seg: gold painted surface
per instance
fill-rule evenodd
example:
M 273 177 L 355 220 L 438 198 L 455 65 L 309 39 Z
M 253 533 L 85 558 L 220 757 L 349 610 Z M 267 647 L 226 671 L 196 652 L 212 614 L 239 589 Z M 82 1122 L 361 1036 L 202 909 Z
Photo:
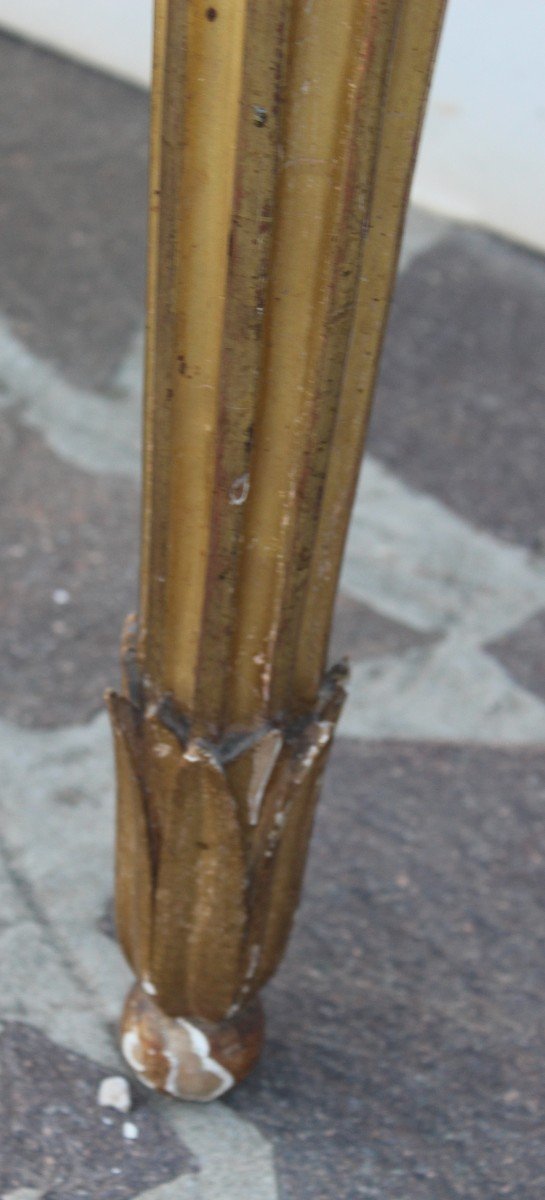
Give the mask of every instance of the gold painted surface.
M 160 1008 L 169 1015 L 202 1016 L 215 1021 L 224 1017 L 235 1001 L 239 984 L 240 961 L 245 922 L 244 900 L 245 878 L 241 830 L 236 817 L 236 807 L 227 787 L 223 771 L 208 750 L 190 742 L 182 755 L 178 746 L 178 773 L 164 813 L 163 832 L 156 877 L 152 957 L 150 975 Z
M 308 701 L 317 691 L 326 659 L 331 621 L 349 518 L 359 471 L 397 263 L 403 225 L 427 92 L 444 10 L 444 0 L 405 0 L 400 6 L 379 110 L 381 118 L 366 222 L 368 227 L 363 236 L 359 286 L 353 310 L 351 333 L 348 344 L 319 517 L 312 539 L 312 554 L 297 652 L 294 683 L 295 693 Z
M 217 1023 L 246 1008 L 275 967 L 287 939 L 299 896 L 320 778 L 344 698 L 343 673 L 329 673 L 316 705 L 306 721 L 285 729 L 266 724 L 254 738 L 228 737 L 216 743 L 193 737 L 172 702 L 157 700 L 142 683 L 132 695 L 109 695 L 118 767 L 118 820 L 117 921 L 121 945 L 145 991 L 168 1017 L 193 1017 Z
M 171 691 L 197 731 L 212 736 L 231 726 L 257 726 L 261 720 L 304 710 L 316 697 L 326 660 L 330 617 L 388 306 L 416 144 L 443 7 L 443 0 L 272 0 L 222 0 L 212 9 L 191 0 L 159 0 L 157 5 L 152 147 L 144 512 L 139 656 L 142 669 L 163 691 Z
M 228 652 L 236 621 L 237 589 L 250 484 L 250 465 L 255 438 L 255 418 L 262 368 L 267 282 L 272 250 L 274 197 L 280 162 L 283 110 L 281 99 L 284 90 L 290 10 L 289 0 L 272 0 L 248 5 L 239 122 L 233 220 L 230 237 L 221 385 L 216 477 L 213 498 L 206 598 L 204 603 L 193 718 L 206 729 L 221 727 L 229 710 L 232 675 Z
M 152 920 L 153 838 L 149 816 L 146 812 L 146 795 L 140 784 L 141 772 L 138 761 L 140 747 L 135 732 L 135 715 L 126 699 L 109 693 L 107 699 L 113 728 L 117 786 L 116 863 L 116 929 L 124 953 L 139 978 L 145 978 L 149 972 Z
M 332 609 L 394 278 L 403 219 L 445 0 L 219 0 L 211 7 L 194 0 L 157 0 L 150 187 L 150 226 L 141 584 L 137 639 L 125 638 L 124 697 L 110 700 L 116 740 L 119 797 L 118 916 L 122 945 L 139 978 L 145 974 L 165 1013 L 219 1020 L 246 1004 L 275 969 L 286 943 L 300 891 L 318 789 L 344 693 L 338 675 L 325 676 Z

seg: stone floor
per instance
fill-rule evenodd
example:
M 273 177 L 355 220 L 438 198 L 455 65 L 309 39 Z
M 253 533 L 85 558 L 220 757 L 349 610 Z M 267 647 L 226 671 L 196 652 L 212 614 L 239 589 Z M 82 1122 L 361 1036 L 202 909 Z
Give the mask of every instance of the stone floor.
M 2 191 L 0 210 L 0 483 L 1 833 L 0 846 L 0 1196 L 8 1200 L 356 1200 L 361 1196 L 381 1200 L 537 1200 L 545 1194 L 545 1097 L 543 996 L 545 991 L 545 491 L 542 464 L 545 452 L 545 265 L 525 249 L 413 212 L 387 341 L 370 446 L 351 528 L 334 641 L 354 661 L 351 696 L 325 787 L 303 903 L 289 954 L 266 997 L 270 1037 L 261 1067 L 228 1099 L 204 1109 L 153 1098 L 132 1083 L 136 1137 L 127 1137 L 126 1117 L 97 1108 L 96 1088 L 105 1075 L 121 1071 L 114 1026 L 129 975 L 111 936 L 112 765 L 101 693 L 117 676 L 118 629 L 135 593 L 138 497 L 138 443 L 145 235 L 146 97 L 126 86 L 6 38 L 0 40 Z

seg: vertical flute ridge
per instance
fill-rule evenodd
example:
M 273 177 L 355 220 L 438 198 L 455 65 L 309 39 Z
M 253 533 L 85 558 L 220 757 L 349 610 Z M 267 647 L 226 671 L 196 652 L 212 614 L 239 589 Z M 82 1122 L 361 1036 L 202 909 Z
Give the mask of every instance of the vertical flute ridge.
M 193 4 L 187 7 L 187 52 L 183 114 L 184 158 L 178 186 L 181 195 L 177 244 L 178 263 L 176 353 L 171 430 L 173 464 L 169 502 L 171 513 L 184 514 L 186 520 L 169 523 L 166 616 L 170 643 L 165 665 L 166 684 L 189 713 L 194 711 L 196 678 L 211 534 L 211 524 L 219 434 L 222 355 L 226 312 L 230 299 L 227 289 L 235 187 L 236 154 L 243 70 L 246 6 L 232 3 L 218 11 Z
M 314 419 L 316 384 L 316 356 L 320 343 L 324 251 L 332 232 L 329 218 L 336 205 L 334 188 L 347 85 L 345 77 L 352 50 L 352 40 L 361 7 L 350 0 L 341 2 L 333 28 L 325 0 L 318 0 L 313 6 L 293 4 L 282 134 L 281 163 L 275 205 L 275 228 L 264 334 L 264 366 L 252 467 L 255 478 L 248 501 L 238 596 L 236 637 L 234 649 L 237 671 L 233 683 L 233 706 L 236 719 L 247 720 L 256 712 L 268 717 L 276 711 L 278 692 L 285 699 L 289 689 L 282 675 L 279 649 L 286 607 L 292 584 L 294 535 L 300 519 L 301 490 L 308 441 Z M 306 531 L 307 547 L 313 532 L 309 526 Z M 327 24 L 329 39 L 322 37 Z
M 316 527 L 297 652 L 294 686 L 298 693 L 310 697 L 316 692 L 326 659 L 334 603 L 350 514 L 360 466 L 395 275 L 407 203 L 430 78 L 446 0 L 403 0 L 395 27 L 395 35 L 382 102 L 382 117 L 367 220 L 368 229 L 363 239 L 359 285 L 350 334 L 319 519 Z
M 203 609 L 194 718 L 209 730 L 229 723 L 229 698 L 234 668 L 230 650 L 236 618 L 236 594 L 246 513 L 251 484 L 251 463 L 257 405 L 263 369 L 264 318 L 267 282 L 272 254 L 274 200 L 278 172 L 283 89 L 290 10 L 289 0 L 269 0 L 268 5 L 257 1 L 248 5 L 242 91 L 237 141 L 237 159 L 227 287 L 220 394 L 220 416 L 206 593 Z
M 139 655 L 144 671 L 152 677 L 161 676 L 164 631 L 160 616 L 164 609 L 166 562 L 166 534 L 170 471 L 168 451 L 171 393 L 169 382 L 171 369 L 175 244 L 176 205 L 164 201 L 176 190 L 173 186 L 182 149 L 179 110 L 172 102 L 172 94 L 176 89 L 175 65 L 178 72 L 183 73 L 185 51 L 184 14 L 180 5 L 175 11 L 170 0 L 156 0 L 152 100 L 151 106 L 146 347 L 144 403 L 139 634 Z
M 149 312 L 140 653 L 143 668 L 171 693 L 203 736 L 303 711 L 316 699 L 326 662 L 332 605 L 378 359 L 414 153 L 414 132 L 403 142 L 422 112 L 443 0 L 343 0 L 332 27 L 329 0 L 254 0 L 210 10 L 182 0 L 160 0 L 156 36 L 157 94 L 153 118 L 151 187 Z M 406 112 L 398 111 L 404 88 L 412 93 Z M 419 29 L 416 48 L 402 32 Z M 388 190 L 388 210 L 380 211 L 385 186 Z
M 351 34 L 350 63 L 346 75 L 340 115 L 337 158 L 324 225 L 322 286 L 314 324 L 314 348 L 309 356 L 307 385 L 313 401 L 307 445 L 298 486 L 298 505 L 295 513 L 290 570 L 286 574 L 286 586 L 278 648 L 275 657 L 276 677 L 273 688 L 273 704 L 278 712 L 287 707 L 303 711 L 316 696 L 320 683 L 313 676 L 313 690 L 301 689 L 294 667 L 310 569 L 314 532 L 322 504 L 333 432 L 337 418 L 341 382 L 353 316 L 369 197 L 379 134 L 376 114 L 390 59 L 390 53 L 398 10 L 394 5 L 380 15 L 376 4 L 355 4 Z

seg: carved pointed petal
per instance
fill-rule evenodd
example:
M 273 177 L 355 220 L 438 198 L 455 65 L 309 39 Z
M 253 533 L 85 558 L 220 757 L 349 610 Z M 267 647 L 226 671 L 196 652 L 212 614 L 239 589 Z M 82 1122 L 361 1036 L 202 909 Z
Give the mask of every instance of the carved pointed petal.
M 271 785 L 272 796 L 276 792 L 276 802 L 267 815 L 267 829 L 263 830 L 260 842 L 260 858 L 255 862 L 252 895 L 252 913 L 248 941 L 253 959 L 253 972 L 247 979 L 244 994 L 245 998 L 254 995 L 274 973 L 284 952 L 300 897 L 308 849 L 320 787 L 321 777 L 325 767 L 334 732 L 334 725 L 328 721 L 317 721 L 308 728 L 299 746 L 291 750 L 290 761 L 282 764 L 282 776 Z
M 283 738 L 279 729 L 269 728 L 259 738 L 254 740 L 248 749 L 237 755 L 225 768 L 226 776 L 231 790 L 237 801 L 242 827 L 250 831 L 258 824 L 267 793 L 268 786 L 274 769 L 282 748 Z
M 123 951 L 139 978 L 146 978 L 149 968 L 152 903 L 152 871 L 150 833 L 139 761 L 139 741 L 136 726 L 137 716 L 129 701 L 110 691 L 106 696 L 112 723 L 117 773 L 116 876 L 116 926 Z
M 244 859 L 241 833 L 234 804 L 221 769 L 209 751 L 196 743 L 190 743 L 184 755 L 181 770 L 165 817 L 156 889 L 151 979 L 157 993 L 157 1003 L 170 1016 L 197 1016 L 213 1021 L 221 1020 L 231 1008 L 239 984 L 242 938 L 245 922 L 244 891 Z

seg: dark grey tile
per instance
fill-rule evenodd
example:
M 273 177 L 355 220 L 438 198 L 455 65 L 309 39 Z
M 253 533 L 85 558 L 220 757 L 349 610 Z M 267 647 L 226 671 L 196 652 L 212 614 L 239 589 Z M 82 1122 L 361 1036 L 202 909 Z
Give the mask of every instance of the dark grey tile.
M 16 334 L 38 355 L 55 361 L 66 374 L 88 387 L 105 385 L 126 349 L 129 336 L 143 319 L 146 206 L 148 94 L 4 35 L 0 40 L 0 105 L 3 115 L 0 137 L 2 165 L 2 192 L 0 206 L 0 257 L 2 264 L 0 309 L 11 321 Z
M 329 656 L 329 662 L 336 662 L 347 656 L 353 661 L 391 654 L 400 654 L 412 646 L 426 644 L 434 640 L 433 636 L 420 633 L 411 628 L 391 619 L 351 597 L 341 593 L 336 602 Z
M 340 740 L 336 748 L 316 828 L 304 900 L 287 960 L 268 990 L 269 1038 L 262 1067 L 228 1102 L 258 1123 L 274 1142 L 283 1200 L 351 1200 L 372 1195 L 384 1200 L 496 1200 L 500 1195 L 529 1200 L 539 1197 L 545 1170 L 542 1114 L 545 1102 L 542 1014 L 545 985 L 545 757 L 537 753 L 418 745 L 360 746 Z
M 414 261 L 399 283 L 389 326 L 369 445 L 373 452 L 411 484 L 440 498 L 473 523 L 489 528 L 504 538 L 520 541 L 542 553 L 545 545 L 545 475 L 542 467 L 545 448 L 545 259 L 486 234 L 462 228 Z
M 541 612 L 526 622 L 517 630 L 501 640 L 488 645 L 486 649 L 502 663 L 516 682 L 545 699 L 545 612 Z
M 117 683 L 119 638 L 123 616 L 134 607 L 136 597 L 138 494 L 134 484 L 105 476 L 92 476 L 60 461 L 34 433 L 24 430 L 5 416 L 0 418 L 0 503 L 2 510 L 0 537 L 0 715 L 23 726 L 46 728 L 85 720 L 101 709 L 104 687 Z
M 5 1025 L 0 1037 L 0 1122 L 2 1131 L 0 1165 L 0 1190 L 2 1195 L 19 1188 L 37 1188 L 45 1200 L 128 1200 L 155 1186 L 198 1169 L 195 1160 L 158 1115 L 150 1110 L 147 1097 L 138 1089 L 137 1105 L 128 1118 L 116 1111 L 99 1107 L 97 1103 L 98 1086 L 106 1074 L 97 1065 L 54 1044 L 40 1032 L 22 1023 L 14 1022 Z M 128 1119 L 137 1127 L 139 1137 L 128 1141 L 123 1135 L 123 1123 Z

